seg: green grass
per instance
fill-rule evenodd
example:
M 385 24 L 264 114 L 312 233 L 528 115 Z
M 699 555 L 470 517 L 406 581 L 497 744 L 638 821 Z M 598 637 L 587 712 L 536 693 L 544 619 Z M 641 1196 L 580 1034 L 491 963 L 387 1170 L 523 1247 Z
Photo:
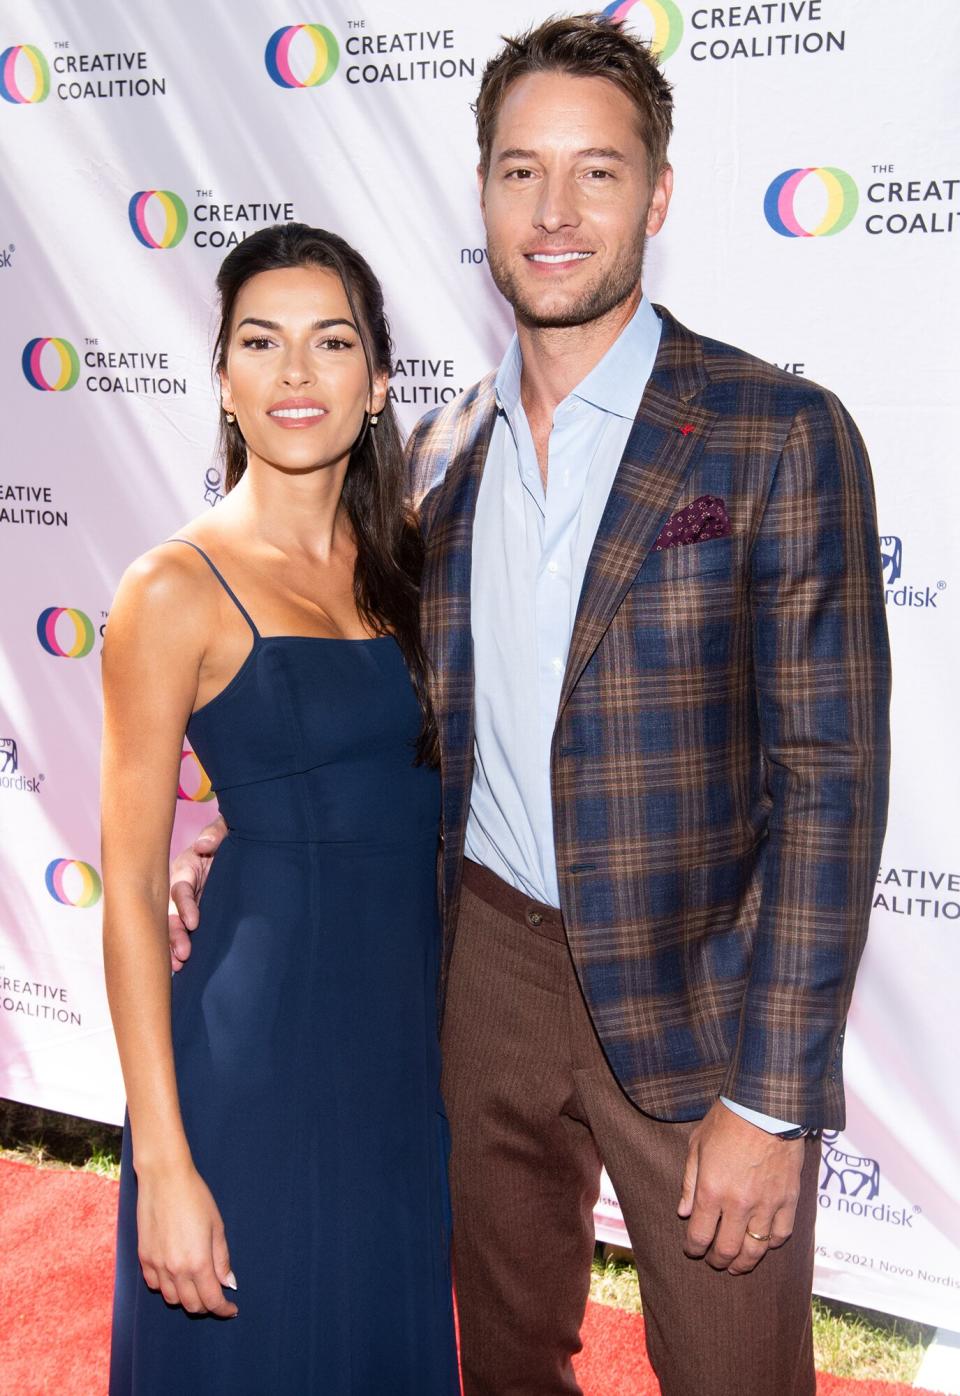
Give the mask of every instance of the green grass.
M 93 1173 L 97 1175 L 115 1180 L 119 1180 L 120 1170 L 119 1153 L 99 1151 L 93 1154 L 83 1165 L 82 1171 Z
M 818 1370 L 853 1379 L 912 1383 L 935 1330 L 928 1326 L 814 1297 L 813 1308 L 815 1358 Z M 119 1128 L 0 1100 L 0 1156 L 43 1167 L 70 1168 L 118 1179 L 121 1135 Z M 612 1247 L 599 1247 L 590 1285 L 593 1300 L 633 1312 L 643 1312 L 636 1273 L 629 1254 Z
M 913 1384 L 926 1348 L 932 1339 L 935 1329 L 929 1326 L 815 1297 L 813 1301 L 814 1350 L 817 1369 L 837 1376 L 860 1380 L 878 1380 Z M 627 1254 L 611 1247 L 597 1249 L 608 1253 L 605 1259 L 598 1257 L 594 1262 L 590 1295 L 594 1300 L 633 1312 L 643 1312 L 636 1272 Z
M 865 1380 L 869 1379 L 913 1384 L 924 1354 L 936 1330 L 929 1326 L 869 1310 L 853 1308 L 837 1301 L 814 1298 L 814 1343 L 818 1368 L 838 1376 Z

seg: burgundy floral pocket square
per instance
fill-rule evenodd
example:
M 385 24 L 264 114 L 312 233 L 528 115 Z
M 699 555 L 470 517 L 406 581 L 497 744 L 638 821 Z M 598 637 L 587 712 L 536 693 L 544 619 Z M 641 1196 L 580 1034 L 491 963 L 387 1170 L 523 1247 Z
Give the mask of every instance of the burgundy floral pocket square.
M 678 546 L 699 543 L 709 540 L 728 536 L 731 532 L 730 520 L 723 499 L 705 494 L 671 516 L 654 542 L 653 551 L 659 551 Z

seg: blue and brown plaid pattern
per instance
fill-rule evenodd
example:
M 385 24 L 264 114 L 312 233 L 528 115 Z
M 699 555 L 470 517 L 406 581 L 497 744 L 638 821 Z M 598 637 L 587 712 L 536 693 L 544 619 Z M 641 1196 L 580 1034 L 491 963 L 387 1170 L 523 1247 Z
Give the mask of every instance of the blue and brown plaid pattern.
M 660 308 L 663 328 L 659 352 L 601 522 L 583 585 L 553 740 L 552 790 L 561 903 L 569 944 L 598 1036 L 623 1089 L 648 1114 L 674 1120 L 700 1117 L 719 1093 L 778 1117 L 834 1129 L 844 1124 L 841 1053 L 845 1017 L 865 936 L 885 821 L 887 792 L 889 663 L 873 492 L 866 454 L 855 426 L 834 396 L 726 345 L 694 336 Z M 434 696 L 441 736 L 445 844 L 441 877 L 449 944 L 456 918 L 473 762 L 473 664 L 470 625 L 471 545 L 476 498 L 496 411 L 491 377 L 417 425 L 407 449 L 427 547 L 422 599 L 423 633 L 435 673 Z M 670 517 L 705 495 L 724 501 L 730 534 L 655 552 L 653 546 Z

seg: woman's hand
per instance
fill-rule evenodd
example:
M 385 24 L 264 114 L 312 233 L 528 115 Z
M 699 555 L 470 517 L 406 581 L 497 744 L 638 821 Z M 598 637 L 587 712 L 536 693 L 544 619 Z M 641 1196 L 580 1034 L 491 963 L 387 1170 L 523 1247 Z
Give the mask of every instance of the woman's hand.
M 162 1173 L 138 1175 L 138 1225 L 139 1259 L 147 1286 L 160 1291 L 168 1304 L 180 1305 L 191 1314 L 208 1313 L 223 1319 L 237 1315 L 237 1305 L 223 1296 L 221 1286 L 236 1290 L 236 1280 L 232 1273 L 223 1223 L 215 1202 L 207 1186 L 192 1164 L 185 1164 L 175 1169 L 165 1168 Z

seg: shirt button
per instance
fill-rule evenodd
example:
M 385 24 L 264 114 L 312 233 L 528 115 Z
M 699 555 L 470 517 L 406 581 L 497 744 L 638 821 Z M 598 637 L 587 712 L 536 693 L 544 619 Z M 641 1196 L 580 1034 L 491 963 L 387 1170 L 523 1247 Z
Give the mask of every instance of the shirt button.
M 563 669 L 563 662 L 559 657 L 555 657 L 551 662 L 551 666 L 554 672 L 558 674 L 562 673 Z
M 556 574 L 558 570 L 558 564 L 555 560 L 551 560 L 547 566 L 547 571 L 551 574 Z

